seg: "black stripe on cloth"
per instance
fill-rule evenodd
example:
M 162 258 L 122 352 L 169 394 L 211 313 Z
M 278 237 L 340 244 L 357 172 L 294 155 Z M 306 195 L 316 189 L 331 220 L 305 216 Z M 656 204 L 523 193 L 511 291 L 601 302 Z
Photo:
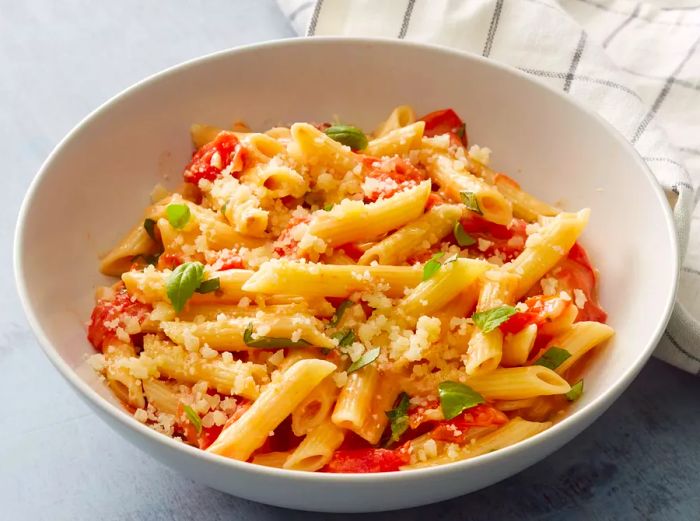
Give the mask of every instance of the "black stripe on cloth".
M 323 4 L 323 0 L 317 0 L 309 25 L 307 32 L 307 36 L 314 36 L 319 17 Z
M 409 0 L 405 11 L 401 28 L 397 38 L 404 39 L 406 35 L 409 25 L 414 6 L 416 0 Z
M 692 360 L 700 363 L 700 358 L 696 356 L 689 352 L 680 345 L 667 330 L 665 334 L 668 338 L 674 347 L 687 357 Z
M 578 66 L 582 56 L 585 46 L 587 38 L 586 32 L 582 30 L 580 38 L 578 43 L 568 72 L 565 79 L 564 88 L 563 88 L 565 92 L 569 92 L 574 78 L 574 74 Z
M 685 267 L 681 267 L 682 271 L 700 276 L 700 270 L 698 270 L 691 268 Z
M 631 143 L 636 143 L 643 133 L 662 105 L 676 79 L 675 77 L 681 72 L 684 66 L 692 56 L 700 43 L 700 38 L 698 38 L 691 47 L 678 65 L 667 79 L 661 91 L 652 105 L 652 106 L 640 123 L 631 140 Z
M 497 0 L 492 17 L 489 28 L 486 41 L 482 52 L 482 56 L 489 57 L 496 32 L 497 31 L 502 9 L 504 0 Z
M 618 65 L 618 67 L 627 73 L 637 76 L 645 78 L 657 80 L 661 80 L 665 81 L 667 78 L 663 76 L 659 76 L 636 71 Z M 675 78 L 674 85 L 681 86 L 693 90 L 700 91 L 700 84 L 697 84 L 691 81 Z
M 634 10 L 621 24 L 616 27 L 602 43 L 603 48 L 607 48 L 614 37 L 618 34 L 637 17 L 641 9 L 641 3 L 638 3 Z
M 302 12 L 313 5 L 314 5 L 314 1 L 307 1 L 300 5 L 289 15 L 289 19 L 290 21 L 294 21 L 301 12 Z
M 651 24 L 667 25 L 674 26 L 684 26 L 695 27 L 700 26 L 700 23 L 689 23 L 675 22 L 651 19 L 651 18 L 638 17 L 639 19 Z M 622 11 L 611 8 L 607 5 L 596 2 L 592 0 L 578 0 L 578 1 L 605 11 L 617 14 L 624 15 L 629 15 L 630 13 L 626 11 Z
M 632 96 L 641 102 L 642 98 L 634 91 L 623 85 L 609 80 L 582 75 L 574 74 L 573 76 L 576 81 L 581 81 L 587 83 L 593 83 L 616 89 Z M 536 76 L 559 79 L 565 79 L 567 74 L 559 72 L 547 71 L 536 69 L 519 68 L 522 71 Z
M 691 154 L 694 155 L 700 155 L 700 149 L 696 149 L 687 147 L 679 147 L 679 150 L 685 153 Z

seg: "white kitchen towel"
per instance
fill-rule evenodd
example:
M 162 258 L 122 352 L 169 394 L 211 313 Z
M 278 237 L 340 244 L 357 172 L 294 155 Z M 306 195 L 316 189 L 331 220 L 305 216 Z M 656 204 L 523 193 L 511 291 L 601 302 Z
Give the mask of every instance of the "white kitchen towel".
M 693 213 L 700 174 L 700 7 L 662 7 L 658 3 L 614 0 L 278 0 L 279 5 L 299 34 L 392 37 L 445 45 L 468 51 L 514 66 L 563 90 L 586 104 L 617 128 L 637 149 L 664 188 L 673 207 L 681 250 L 684 260 L 676 306 L 667 330 L 655 352 L 657 357 L 694 374 L 700 373 L 700 211 Z

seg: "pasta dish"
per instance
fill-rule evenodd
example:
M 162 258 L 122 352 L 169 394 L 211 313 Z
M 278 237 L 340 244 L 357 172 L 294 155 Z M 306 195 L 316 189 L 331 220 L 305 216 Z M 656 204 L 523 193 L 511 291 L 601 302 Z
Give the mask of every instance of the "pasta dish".
M 516 443 L 549 428 L 584 391 L 584 367 L 591 350 L 614 335 L 597 300 L 597 274 L 578 240 L 589 219 L 589 209 L 569 213 L 527 194 L 511 177 L 490 168 L 490 149 L 469 145 L 464 122 L 451 108 L 417 118 L 410 107 L 401 105 L 369 135 L 351 124 L 299 122 L 258 133 L 237 122 L 230 131 L 196 123 L 191 129 L 195 151 L 184 171 L 184 183 L 175 193 L 157 185 L 143 216 L 121 242 L 99 261 L 101 273 L 118 278 L 112 286 L 98 288 L 87 337 L 98 352 L 88 359 L 132 416 L 157 431 L 214 454 L 256 464 L 296 470 L 353 473 L 407 470 L 472 458 Z

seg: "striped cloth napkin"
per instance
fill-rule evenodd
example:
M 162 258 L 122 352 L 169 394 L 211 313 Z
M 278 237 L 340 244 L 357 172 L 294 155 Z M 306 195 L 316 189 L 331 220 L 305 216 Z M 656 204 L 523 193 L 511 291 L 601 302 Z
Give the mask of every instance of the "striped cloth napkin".
M 700 181 L 700 7 L 661 7 L 658 0 L 653 4 L 623 0 L 276 0 L 298 34 L 392 37 L 452 46 L 508 64 L 541 79 L 579 99 L 617 128 L 637 149 L 664 188 L 672 204 L 684 261 L 676 305 L 666 332 L 655 352 L 655 356 L 689 372 L 700 374 L 700 211 L 695 212 L 696 188 Z

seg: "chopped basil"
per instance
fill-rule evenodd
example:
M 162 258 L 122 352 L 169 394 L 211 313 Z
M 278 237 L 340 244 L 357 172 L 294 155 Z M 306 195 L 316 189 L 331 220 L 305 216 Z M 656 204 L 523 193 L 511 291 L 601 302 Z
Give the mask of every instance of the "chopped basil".
M 220 279 L 217 277 L 203 281 L 195 291 L 198 293 L 203 294 L 213 292 L 220 288 Z
M 186 303 L 200 285 L 204 274 L 204 266 L 198 262 L 187 262 L 178 266 L 167 279 L 166 284 L 166 289 L 167 295 L 176 312 L 181 312 Z
M 200 434 L 202 429 L 202 423 L 200 417 L 194 409 L 188 405 L 184 405 L 183 407 L 185 414 L 190 422 L 194 427 L 197 434 Z
M 143 226 L 145 230 L 151 239 L 155 242 L 159 242 L 155 234 L 155 229 L 156 221 L 152 219 L 148 218 L 147 217 L 144 221 Z
M 348 367 L 346 373 L 349 374 L 362 368 L 375 361 L 378 357 L 380 353 L 380 348 L 378 347 L 365 352 L 360 358 L 359 358 Z
M 356 338 L 355 334 L 354 334 L 353 330 L 349 329 L 345 329 L 334 333 L 331 337 L 338 341 L 338 346 L 342 348 L 350 346 L 354 342 Z
M 464 205 L 470 210 L 480 215 L 484 215 L 480 207 L 475 193 L 471 192 L 460 192 L 461 199 Z
M 444 255 L 444 251 L 433 255 L 431 259 L 426 262 L 423 267 L 423 275 L 422 280 L 425 281 L 431 278 L 439 270 L 442 265 L 439 261 Z
M 454 227 L 453 233 L 458 245 L 462 247 L 467 247 L 472 245 L 476 243 L 476 239 L 466 232 L 463 227 L 461 223 L 457 221 Z
M 466 385 L 458 382 L 450 381 L 444 381 L 438 385 L 438 390 L 441 408 L 445 419 L 449 420 L 455 417 L 465 410 L 485 402 L 485 399 L 478 393 Z
M 333 209 L 334 205 L 334 204 L 330 203 L 332 204 L 326 204 L 323 208 L 324 211 L 329 212 Z
M 329 326 L 335 326 L 339 323 L 343 316 L 346 310 L 354 304 L 350 299 L 346 299 L 341 302 L 338 306 L 333 316 L 329 322 Z
M 455 133 L 459 138 L 463 140 L 466 132 L 466 125 L 465 123 L 461 123 L 463 124 L 459 126 L 455 132 Z
M 474 313 L 471 318 L 483 333 L 488 333 L 494 330 L 517 312 L 516 308 L 508 305 L 503 305 L 486 311 Z
M 569 392 L 565 393 L 565 397 L 570 401 L 575 401 L 579 399 L 583 393 L 584 383 L 583 378 L 573 385 Z
M 220 210 L 223 216 L 225 217 L 226 215 L 226 211 L 228 203 L 229 202 L 225 202 L 223 206 L 222 206 Z
M 310 343 L 302 339 L 295 341 L 286 338 L 270 337 L 263 336 L 253 339 L 253 326 L 251 322 L 244 331 L 243 339 L 245 344 L 249 347 L 268 349 L 290 348 L 297 347 L 306 347 L 311 345 Z
M 552 346 L 541 356 L 534 362 L 534 365 L 538 365 L 546 367 L 554 371 L 559 366 L 572 355 L 567 350 L 554 346 Z
M 399 440 L 401 436 L 409 427 L 409 418 L 408 414 L 409 404 L 409 396 L 403 391 L 399 396 L 398 403 L 395 408 L 385 412 L 390 422 L 391 435 L 386 445 L 388 445 Z
M 169 204 L 166 208 L 166 215 L 169 222 L 175 229 L 182 229 L 188 222 L 190 218 L 190 208 L 185 204 Z
M 366 148 L 368 144 L 367 138 L 361 129 L 348 125 L 334 125 L 325 130 L 325 133 L 332 139 L 344 145 L 348 146 L 353 150 L 362 150 Z

